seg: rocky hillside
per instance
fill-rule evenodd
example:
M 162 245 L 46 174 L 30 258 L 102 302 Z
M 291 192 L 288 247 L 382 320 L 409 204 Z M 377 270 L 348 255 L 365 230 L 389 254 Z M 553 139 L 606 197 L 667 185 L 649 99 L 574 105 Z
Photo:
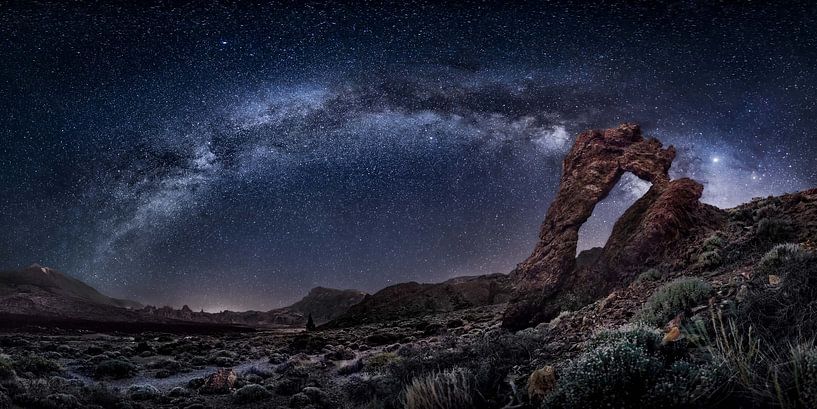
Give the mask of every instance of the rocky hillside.
M 111 298 L 102 294 L 92 287 L 81 281 L 58 271 L 38 264 L 34 264 L 22 270 L 0 272 L 0 297 L 20 293 L 42 292 L 57 296 L 70 297 L 94 303 L 125 308 L 141 308 L 141 304 L 135 301 Z
M 503 303 L 508 301 L 512 293 L 511 281 L 507 275 L 496 274 L 492 275 L 454 278 L 441 283 L 425 284 L 413 282 L 399 284 L 385 288 L 372 295 L 368 295 L 359 303 L 350 307 L 348 311 L 329 323 L 326 327 L 344 327 L 454 311 L 469 308 Z
M 355 290 L 338 290 L 320 287 L 312 289 L 308 295 L 291 306 L 267 311 L 224 311 L 216 313 L 193 311 L 186 305 L 179 309 L 168 307 L 143 306 L 135 301 L 117 299 L 106 296 L 84 282 L 54 269 L 35 264 L 21 270 L 0 272 L 0 314 L 10 314 L 16 316 L 34 316 L 44 318 L 67 319 L 106 322 L 154 323 L 192 323 L 222 325 L 237 325 L 251 327 L 304 327 L 308 313 L 312 313 L 317 322 L 325 322 L 342 314 L 351 306 L 362 300 L 366 294 Z
M 305 316 L 311 314 L 317 324 L 322 324 L 338 317 L 344 313 L 352 306 L 359 303 L 365 298 L 367 294 L 361 291 L 348 289 L 346 290 L 341 290 L 322 287 L 315 287 L 302 299 L 288 307 L 286 309 Z

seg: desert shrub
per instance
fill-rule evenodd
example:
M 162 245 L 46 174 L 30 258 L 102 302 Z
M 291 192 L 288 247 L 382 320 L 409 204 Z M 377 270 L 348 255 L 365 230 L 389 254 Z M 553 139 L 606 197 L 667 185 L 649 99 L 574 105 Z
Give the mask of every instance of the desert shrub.
M 385 352 L 383 353 L 377 354 L 370 357 L 365 360 L 364 367 L 366 371 L 373 372 L 377 372 L 385 369 L 389 365 L 401 359 L 395 353 L 389 352 Z
M 794 388 L 789 387 L 789 390 L 794 390 L 796 397 L 796 402 L 803 407 L 808 407 L 817 401 L 817 349 L 812 342 L 810 345 L 798 345 L 790 347 L 791 360 L 791 364 L 789 368 L 790 379 L 790 383 Z
M 631 408 L 654 407 L 680 408 L 695 407 L 711 396 L 711 389 L 719 384 L 717 367 L 689 362 L 685 347 L 674 343 L 663 345 L 659 334 L 642 326 L 616 331 L 600 333 L 591 342 L 588 350 L 572 361 L 562 370 L 555 391 L 544 401 L 544 407 L 566 409 L 600 407 Z
M 250 384 L 237 389 L 233 394 L 233 400 L 237 403 L 241 404 L 246 403 L 256 402 L 268 399 L 273 395 L 264 387 L 256 384 Z
M 128 395 L 132 400 L 141 401 L 147 400 L 151 400 L 155 399 L 160 396 L 160 392 L 157 388 L 153 386 L 148 384 L 142 385 L 133 385 L 128 388 Z
M 702 246 L 704 251 L 711 251 L 721 249 L 725 244 L 724 240 L 717 232 L 703 241 Z
M 775 407 L 797 409 L 814 408 L 813 404 L 817 398 L 817 349 L 814 339 L 804 342 L 793 342 L 789 339 L 775 335 L 763 336 L 754 332 L 751 327 L 744 326 L 731 319 L 726 322 L 717 318 L 709 349 L 712 361 L 721 363 L 724 372 L 731 374 L 730 381 L 729 396 L 724 396 L 731 401 L 729 407 Z
M 660 287 L 646 302 L 637 316 L 636 319 L 647 324 L 655 326 L 664 324 L 676 316 L 678 313 L 702 303 L 712 291 L 712 286 L 707 282 L 701 279 L 686 277 L 681 277 Z
M 751 325 L 763 335 L 781 337 L 792 336 L 798 334 L 813 334 L 817 327 L 817 257 L 815 253 L 798 250 L 793 246 L 775 246 L 759 265 L 760 270 L 772 270 L 780 279 L 779 285 L 769 285 L 768 276 L 764 274 L 756 274 L 752 279 L 753 289 L 740 306 L 739 316 L 742 326 Z
M 758 272 L 768 274 L 774 273 L 776 269 L 783 267 L 787 263 L 803 259 L 807 257 L 807 253 L 799 244 L 789 243 L 776 245 L 766 253 L 763 256 L 757 266 Z
M 710 363 L 704 364 L 694 364 L 683 360 L 672 362 L 669 368 L 662 372 L 652 386 L 642 398 L 641 408 L 684 408 L 695 407 L 713 399 L 718 387 L 723 385 L 727 375 L 719 365 Z
M 636 279 L 637 282 L 654 281 L 660 279 L 663 275 L 660 270 L 655 268 L 651 268 L 646 270 L 638 275 Z
M 118 359 L 110 359 L 101 362 L 96 365 L 94 369 L 94 378 L 99 379 L 109 378 L 114 379 L 125 379 L 134 376 L 137 372 L 137 367 L 130 362 Z
M 405 401 L 407 409 L 470 409 L 474 407 L 477 394 L 473 374 L 468 370 L 461 368 L 456 368 L 416 378 L 408 385 L 405 391 Z
M 338 368 L 337 373 L 340 375 L 350 375 L 361 371 L 364 367 L 364 360 L 358 359 Z
M 4 392 L 0 391 L 0 409 L 7 409 L 11 408 L 12 402 L 11 400 Z
M 470 371 L 473 375 L 475 388 L 479 393 L 480 399 L 498 401 L 513 393 L 510 385 L 506 380 L 513 367 L 521 362 L 528 362 L 541 343 L 541 335 L 535 331 L 522 331 L 515 333 L 500 331 L 491 331 L 473 339 L 466 340 L 456 337 L 451 337 L 435 347 L 428 345 L 405 345 L 398 350 L 398 355 L 391 354 L 381 358 L 371 358 L 387 360 L 369 380 L 359 380 L 356 376 L 352 376 L 348 385 L 350 396 L 354 394 L 359 399 L 368 394 L 371 398 L 371 402 L 377 402 L 378 407 L 393 408 L 402 408 L 403 404 L 397 399 L 403 389 L 415 379 L 419 379 L 436 373 L 459 368 Z M 363 370 L 370 371 L 368 360 Z
M 699 267 L 704 269 L 715 268 L 719 266 L 723 263 L 723 258 L 718 250 L 713 250 L 709 251 L 702 252 L 698 257 L 697 264 Z
M 16 360 L 13 365 L 17 373 L 20 374 L 30 373 L 36 377 L 41 377 L 53 374 L 60 371 L 60 367 L 59 364 L 53 361 L 37 355 L 27 355 Z
M 14 379 L 16 376 L 13 366 L 13 364 L 10 360 L 0 356 L 0 381 L 4 381 Z
M 106 408 L 115 406 L 124 399 L 123 398 L 119 390 L 110 387 L 102 383 L 97 383 L 87 388 L 85 395 L 89 403 L 101 406 Z
M 760 240 L 765 242 L 776 243 L 782 242 L 787 240 L 791 237 L 793 229 L 790 224 L 776 217 L 764 217 L 758 221 L 756 228 L 756 237 Z

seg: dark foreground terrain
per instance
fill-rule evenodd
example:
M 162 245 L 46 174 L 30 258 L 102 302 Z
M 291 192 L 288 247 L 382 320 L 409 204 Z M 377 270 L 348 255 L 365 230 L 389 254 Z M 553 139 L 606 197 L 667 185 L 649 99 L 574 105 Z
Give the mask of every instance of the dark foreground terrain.
M 625 125 L 616 129 L 582 134 L 567 159 L 560 191 L 547 217 L 535 252 L 511 274 L 457 279 L 434 285 L 402 284 L 362 298 L 345 311 L 326 323 L 306 332 L 299 327 L 242 331 L 246 327 L 218 326 L 202 332 L 203 327 L 174 325 L 106 328 L 39 322 L 8 324 L 0 336 L 0 407 L 41 408 L 395 408 L 424 409 L 493 408 L 817 408 L 817 189 L 755 200 L 732 209 L 718 209 L 698 202 L 703 187 L 690 179 L 670 180 L 666 174 L 675 152 L 654 140 L 643 139 L 637 126 Z M 625 170 L 652 181 L 653 187 L 621 217 L 605 247 L 575 255 L 577 230 Z M 16 293 L 9 295 L 15 309 L 24 304 Z

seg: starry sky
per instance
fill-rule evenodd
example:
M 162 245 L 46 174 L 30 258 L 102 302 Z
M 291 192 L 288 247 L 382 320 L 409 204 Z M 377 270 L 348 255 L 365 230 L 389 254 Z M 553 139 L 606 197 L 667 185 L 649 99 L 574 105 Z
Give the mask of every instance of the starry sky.
M 562 159 L 578 132 L 630 121 L 679 150 L 671 175 L 692 177 L 705 184 L 704 202 L 727 208 L 753 198 L 817 187 L 817 9 L 814 3 L 716 5 L 676 2 L 650 8 L 643 3 L 587 5 L 582 2 L 557 2 L 525 7 L 479 3 L 444 6 L 410 1 L 388 6 L 345 6 L 339 3 L 264 3 L 214 1 L 110 2 L 0 2 L 0 269 L 16 268 L 36 262 L 70 273 L 108 294 L 154 304 L 221 310 L 266 309 L 290 304 L 316 285 L 372 291 L 402 281 L 441 281 L 450 277 L 510 271 L 534 246 L 540 224 L 557 187 Z M 580 248 L 603 245 L 617 216 L 650 186 L 626 176 L 581 230 Z

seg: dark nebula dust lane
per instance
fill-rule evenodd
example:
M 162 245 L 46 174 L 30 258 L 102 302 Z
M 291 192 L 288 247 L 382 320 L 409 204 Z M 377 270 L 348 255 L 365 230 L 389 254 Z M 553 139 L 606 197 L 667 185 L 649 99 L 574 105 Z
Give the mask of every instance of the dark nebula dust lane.
M 577 1 L 522 8 L 479 3 L 448 7 L 413 1 L 398 7 L 261 4 L 216 1 L 207 3 L 110 4 L 49 2 L 0 4 L 0 259 L 0 268 L 14 268 L 37 262 L 71 273 L 106 293 L 150 303 L 208 309 L 267 309 L 291 303 L 316 285 L 372 291 L 404 281 L 439 281 L 455 276 L 509 271 L 533 249 L 541 221 L 558 185 L 562 158 L 579 131 L 633 121 L 680 152 L 671 174 L 696 178 L 705 185 L 704 202 L 727 208 L 754 198 L 817 186 L 817 35 L 810 26 L 817 16 L 817 6 L 708 6 L 682 1 L 654 8 L 635 5 L 589 6 Z M 581 231 L 580 249 L 603 245 L 618 215 L 649 187 L 635 178 L 624 178 Z

